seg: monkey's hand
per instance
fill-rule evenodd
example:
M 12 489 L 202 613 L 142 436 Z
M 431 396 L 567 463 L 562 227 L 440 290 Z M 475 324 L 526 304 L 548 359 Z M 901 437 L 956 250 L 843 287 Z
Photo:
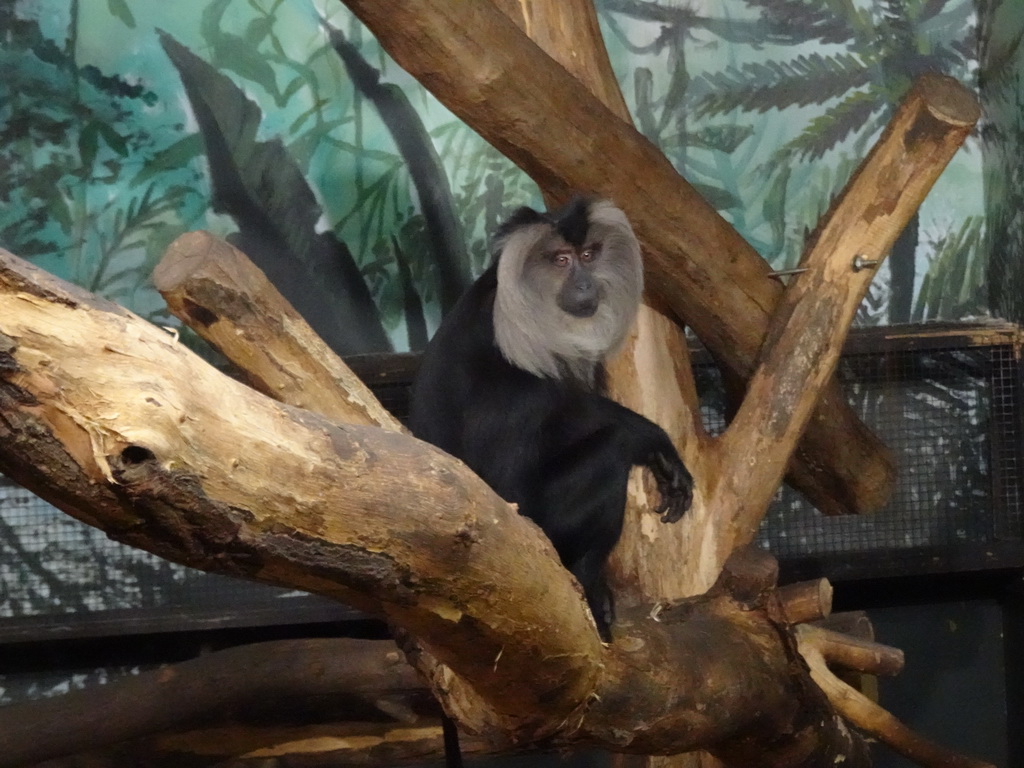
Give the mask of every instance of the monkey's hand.
M 674 451 L 670 454 L 660 452 L 653 454 L 647 465 L 656 480 L 661 500 L 655 511 L 661 515 L 661 521 L 669 523 L 678 521 L 690 507 L 692 499 L 693 478 Z

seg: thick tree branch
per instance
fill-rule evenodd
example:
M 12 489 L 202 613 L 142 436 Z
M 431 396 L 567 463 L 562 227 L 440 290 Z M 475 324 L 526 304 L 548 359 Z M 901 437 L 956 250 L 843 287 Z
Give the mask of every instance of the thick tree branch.
M 307 724 L 250 723 L 210 724 L 190 731 L 155 734 L 119 744 L 109 748 L 46 761 L 38 768 L 124 768 L 128 766 L 171 766 L 175 768 L 263 768 L 286 765 L 290 768 L 391 768 L 440 759 L 443 753 L 440 721 L 423 718 L 414 723 L 345 721 Z M 462 739 L 463 754 L 488 753 L 487 744 L 470 736 Z
M 299 725 L 258 724 L 212 727 L 145 740 L 132 745 L 124 756 L 139 764 L 169 765 L 175 768 L 238 768 L 264 768 L 280 766 L 291 768 L 391 768 L 440 759 L 443 755 L 441 726 L 438 720 L 414 723 L 346 722 Z M 462 742 L 463 753 L 468 755 L 486 752 L 486 744 L 477 739 L 465 738 Z M 115 760 L 109 768 L 119 768 L 128 763 Z
M 307 412 L 277 404 L 217 372 L 164 333 L 119 308 L 90 297 L 3 252 L 0 259 L 0 332 L 7 337 L 0 356 L 0 469 L 66 511 L 124 541 L 177 562 L 325 594 L 387 618 L 414 633 L 471 682 L 491 692 L 500 711 L 560 722 L 585 700 L 594 683 L 600 643 L 576 585 L 560 565 L 547 539 L 460 463 L 429 446 L 402 435 L 356 425 L 336 425 Z M 507 598 L 508 585 L 515 585 L 516 601 Z
M 369 389 L 309 326 L 265 276 L 247 257 L 229 244 L 203 231 L 183 234 L 170 245 L 153 274 L 154 285 L 168 303 L 169 310 L 232 361 L 256 389 L 280 401 L 302 407 L 346 423 L 380 426 L 395 431 L 403 430 L 398 421 L 382 407 Z
M 714 744 L 723 754 L 753 749 L 747 764 L 809 765 L 838 757 L 853 761 L 859 750 L 809 680 L 793 671 L 792 650 L 767 616 L 722 594 L 696 606 L 686 622 L 665 624 L 626 614 L 615 645 L 602 649 L 579 592 L 541 533 L 455 460 L 404 435 L 352 424 L 343 426 L 271 401 L 214 370 L 164 333 L 115 306 L 99 301 L 0 251 L 0 469 L 67 511 L 107 531 L 113 537 L 185 564 L 322 593 L 386 617 L 415 636 L 468 686 L 488 715 L 478 726 L 522 743 L 553 736 L 562 744 L 588 744 L 644 753 L 674 753 Z
M 761 355 L 762 362 L 749 385 L 746 397 L 722 439 L 721 479 L 712 502 L 719 510 L 715 517 L 728 518 L 736 546 L 751 542 L 781 480 L 789 454 L 812 417 L 818 393 L 831 380 L 851 321 L 874 275 L 874 268 L 861 268 L 859 259 L 878 264 L 981 115 L 975 98 L 965 88 L 947 76 L 925 75 L 907 93 L 883 134 L 824 217 L 806 249 L 800 265 L 808 270 L 791 282 L 773 318 Z

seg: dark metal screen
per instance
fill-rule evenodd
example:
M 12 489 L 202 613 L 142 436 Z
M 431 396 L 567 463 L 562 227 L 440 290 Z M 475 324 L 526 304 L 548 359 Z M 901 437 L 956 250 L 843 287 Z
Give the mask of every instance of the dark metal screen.
M 347 615 L 347 609 L 293 590 L 277 589 L 180 566 L 139 550 L 112 541 L 101 532 L 70 517 L 0 475 L 0 641 L 76 635 L 138 633 L 200 627 L 275 622 L 289 616 L 330 618 Z
M 983 547 L 1021 538 L 1020 477 L 1018 469 L 1019 424 L 1018 367 L 1014 346 L 1005 345 L 970 348 L 941 348 L 847 355 L 841 362 L 840 377 L 857 412 L 893 451 L 899 476 L 890 501 L 878 514 L 825 518 L 788 487 L 780 493 L 762 527 L 761 538 L 782 560 L 854 553 L 881 553 L 890 561 L 863 575 L 882 575 L 911 569 L 899 560 L 900 551 L 932 551 L 937 571 L 959 551 L 974 551 L 975 567 L 984 567 Z
M 794 576 L 874 577 L 1020 566 L 1024 561 L 1021 497 L 1021 379 L 1019 331 L 1003 323 L 974 326 L 904 327 L 855 332 L 837 372 L 855 411 L 893 451 L 897 466 L 897 481 L 887 506 L 873 515 L 822 517 L 800 494 L 785 486 L 776 497 L 763 524 L 758 541 L 780 558 Z M 724 428 L 724 411 L 717 371 L 706 361 L 696 371 L 705 423 L 713 433 Z

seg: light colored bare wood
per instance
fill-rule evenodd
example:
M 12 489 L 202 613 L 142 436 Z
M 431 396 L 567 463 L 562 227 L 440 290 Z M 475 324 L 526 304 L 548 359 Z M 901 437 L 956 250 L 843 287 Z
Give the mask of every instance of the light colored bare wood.
M 231 245 L 204 231 L 182 234 L 168 248 L 154 272 L 152 280 L 173 313 L 237 365 L 254 387 L 275 399 L 311 410 L 342 422 L 380 426 L 397 432 L 403 429 L 343 361 L 319 337 L 254 264 Z
M 791 624 L 796 624 L 823 619 L 831 613 L 833 591 L 831 583 L 826 578 L 822 578 L 781 586 L 778 591 L 778 598 L 786 621 Z
M 594 685 L 600 642 L 579 591 L 541 532 L 496 495 L 460 462 L 411 437 L 362 425 L 341 425 L 271 400 L 215 370 L 166 333 L 113 305 L 104 304 L 0 251 L 0 332 L 11 340 L 5 380 L 30 393 L 28 401 L 11 404 L 6 418 L 39 430 L 39 442 L 64 457 L 60 464 L 16 451 L 10 425 L 0 428 L 0 442 L 7 443 L 0 469 L 70 513 L 107 531 L 112 537 L 174 561 L 319 593 L 387 618 L 413 632 L 474 683 L 482 675 L 511 712 L 560 712 L 559 720 L 572 713 Z M 552 671 L 547 683 L 523 681 L 522 668 L 542 678 Z M 462 624 L 475 628 L 464 634 L 451 631 Z M 517 600 L 509 600 L 506 591 L 514 583 Z M 432 575 L 419 583 L 413 575 Z
M 359 766 L 363 768 L 392 768 L 397 765 L 412 765 L 442 759 L 442 730 L 438 721 L 423 719 L 413 724 L 350 721 L 309 724 L 253 724 L 237 723 L 220 726 L 207 724 L 188 731 L 159 734 L 125 743 L 110 750 L 46 762 L 44 768 L 122 768 L 129 765 L 165 765 L 182 768 L 267 768 L 283 763 L 310 768 L 340 768 L 344 766 Z M 468 755 L 485 754 L 488 746 L 479 739 L 464 737 L 463 752 Z
M 828 663 L 854 671 L 883 676 L 895 676 L 903 670 L 904 656 L 902 650 L 871 641 L 812 626 L 810 631 L 805 631 L 802 637 L 811 639 Z
M 495 0 L 495 5 L 511 20 L 541 49 L 559 63 L 591 92 L 601 103 L 622 120 L 631 122 L 629 111 L 617 82 L 604 42 L 592 0 Z
M 761 355 L 762 362 L 748 386 L 747 395 L 722 439 L 721 481 L 713 498 L 719 514 L 729 520 L 735 546 L 751 542 L 782 477 L 788 452 L 811 420 L 817 393 L 831 379 L 852 319 L 875 273 L 874 269 L 855 269 L 855 256 L 881 263 L 894 241 L 980 116 L 975 99 L 964 87 L 947 76 L 925 75 L 909 90 L 883 134 L 824 217 L 808 245 L 800 265 L 808 270 L 792 280 L 773 318 Z

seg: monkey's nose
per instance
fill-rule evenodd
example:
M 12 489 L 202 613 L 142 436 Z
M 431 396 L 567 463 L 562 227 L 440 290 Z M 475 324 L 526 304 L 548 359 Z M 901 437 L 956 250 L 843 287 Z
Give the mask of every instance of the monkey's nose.
M 592 281 L 588 280 L 584 283 L 574 284 L 561 303 L 564 311 L 576 317 L 584 318 L 591 317 L 597 310 L 599 303 L 597 290 Z

